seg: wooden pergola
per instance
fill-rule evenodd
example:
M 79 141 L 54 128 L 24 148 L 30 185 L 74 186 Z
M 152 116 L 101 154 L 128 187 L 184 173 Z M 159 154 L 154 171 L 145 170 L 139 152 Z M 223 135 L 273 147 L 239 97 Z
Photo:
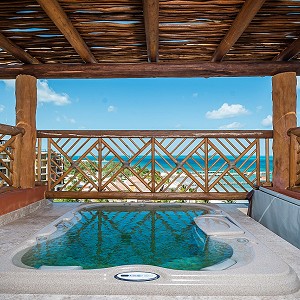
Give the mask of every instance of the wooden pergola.
M 100 1 L 96 0 L 32 0 L 4 1 L 0 3 L 0 78 L 14 78 L 20 74 L 32 75 L 38 78 L 85 78 L 138 77 L 197 77 L 228 76 L 271 76 L 279 73 L 292 71 L 300 75 L 300 24 L 300 1 L 240 0 L 203 1 L 115 0 Z
M 273 137 L 274 163 L 273 186 L 282 189 L 295 185 L 298 176 L 291 175 L 290 164 L 296 161 L 296 144 L 292 153 L 287 131 L 297 126 L 296 119 L 296 75 L 300 75 L 300 1 L 274 0 L 211 0 L 205 1 L 169 0 L 31 0 L 5 1 L 0 2 L 0 79 L 16 79 L 16 126 L 24 133 L 19 135 L 16 141 L 15 167 L 28 175 L 22 177 L 19 171 L 14 174 L 16 187 L 32 188 L 34 184 L 34 172 L 36 136 L 35 116 L 36 108 L 36 78 L 130 78 L 153 77 L 206 77 L 229 76 L 273 76 Z M 296 143 L 298 138 L 292 137 Z M 8 130 L 2 126 L 2 131 Z

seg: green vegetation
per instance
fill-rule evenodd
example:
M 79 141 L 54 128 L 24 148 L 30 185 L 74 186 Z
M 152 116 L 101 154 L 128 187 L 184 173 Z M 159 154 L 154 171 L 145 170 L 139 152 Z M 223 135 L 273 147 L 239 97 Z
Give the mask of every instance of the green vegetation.
M 70 162 L 66 160 L 64 162 L 64 172 L 72 169 L 69 174 L 72 178 L 64 188 L 64 190 L 71 191 L 78 191 L 82 189 L 82 184 L 84 185 L 98 177 L 97 173 L 98 171 L 98 162 L 86 160 Z M 102 178 L 106 178 L 108 179 L 114 176 L 113 182 L 117 181 L 123 181 L 137 174 L 146 181 L 151 182 L 152 178 L 152 173 L 148 168 L 137 165 L 131 171 L 129 167 L 124 167 L 123 163 L 119 161 L 111 161 L 102 166 Z M 109 202 L 109 199 L 54 199 L 55 202 L 75 202 L 100 203 Z M 175 188 L 168 189 L 172 192 L 178 191 L 183 193 L 188 192 L 192 193 L 197 192 L 197 188 L 188 187 L 185 183 Z M 168 200 L 162 199 L 160 200 L 153 200 L 153 202 L 164 203 L 174 202 L 183 203 L 188 202 L 188 200 Z M 156 184 L 158 184 L 164 179 L 159 171 L 156 171 L 154 175 Z M 208 203 L 210 200 L 196 200 L 195 203 Z M 171 178 L 166 181 L 167 186 L 171 182 Z M 164 184 L 160 189 L 164 192 Z M 125 198 L 121 201 L 127 201 Z M 119 173 L 117 177 L 115 173 Z M 114 202 L 118 200 L 110 200 Z M 119 170 L 123 167 L 122 171 Z

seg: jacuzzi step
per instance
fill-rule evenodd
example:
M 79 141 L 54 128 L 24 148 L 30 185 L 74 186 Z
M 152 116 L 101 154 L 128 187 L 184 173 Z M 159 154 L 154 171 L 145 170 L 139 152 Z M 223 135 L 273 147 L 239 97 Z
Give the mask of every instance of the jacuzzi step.
M 221 215 L 220 216 L 210 215 L 205 215 L 194 218 L 194 221 L 199 228 L 208 236 L 233 236 L 242 235 L 245 233 L 241 228 L 237 226 L 232 222 L 225 216 Z

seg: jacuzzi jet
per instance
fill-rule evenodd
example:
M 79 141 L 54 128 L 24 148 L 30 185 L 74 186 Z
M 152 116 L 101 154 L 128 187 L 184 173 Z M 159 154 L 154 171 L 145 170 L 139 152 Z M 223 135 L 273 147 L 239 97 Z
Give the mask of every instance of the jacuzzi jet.
M 36 239 L 36 241 L 38 244 L 43 242 L 47 240 L 47 236 L 37 236 Z
M 128 281 L 142 282 L 143 281 L 150 281 L 158 279 L 160 276 L 157 274 L 149 272 L 144 272 L 134 271 L 132 272 L 125 272 L 116 274 L 114 277 L 115 278 L 119 280 Z
M 237 238 L 237 240 L 240 244 L 241 243 L 245 244 L 249 242 L 249 240 L 245 238 Z

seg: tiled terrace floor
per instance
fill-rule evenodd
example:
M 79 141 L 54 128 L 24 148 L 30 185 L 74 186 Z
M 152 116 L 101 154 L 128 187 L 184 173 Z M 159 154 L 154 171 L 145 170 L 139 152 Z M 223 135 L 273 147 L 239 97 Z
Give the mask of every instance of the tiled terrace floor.
M 75 207 L 78 203 L 50 203 L 49 205 L 17 220 L 0 227 L 0 256 L 10 250 L 42 228 L 57 218 Z M 293 268 L 300 279 L 300 250 L 296 248 L 241 212 L 239 208 L 246 206 L 238 204 L 220 204 L 221 208 L 233 217 L 259 240 L 261 241 Z M 188 297 L 184 296 L 171 297 L 163 296 L 121 296 L 116 295 L 112 296 L 102 295 L 93 296 L 85 295 L 76 296 L 66 295 L 59 295 L 5 294 L 0 294 L 0 300 L 17 300 L 21 299 L 28 300 L 68 300 L 89 300 L 93 299 L 102 300 L 125 300 L 129 299 L 142 300 L 148 300 L 152 299 L 163 300 L 169 300 L 174 299 L 178 300 L 215 299 L 239 299 L 243 300 L 247 299 L 251 300 L 264 299 L 287 300 L 296 299 L 300 299 L 300 290 L 295 294 L 275 297 L 273 296 L 258 297 L 254 296 L 238 296 L 234 297 L 230 296 L 200 296 L 196 297 L 192 296 Z M 1 286 L 1 277 L 0 284 Z

